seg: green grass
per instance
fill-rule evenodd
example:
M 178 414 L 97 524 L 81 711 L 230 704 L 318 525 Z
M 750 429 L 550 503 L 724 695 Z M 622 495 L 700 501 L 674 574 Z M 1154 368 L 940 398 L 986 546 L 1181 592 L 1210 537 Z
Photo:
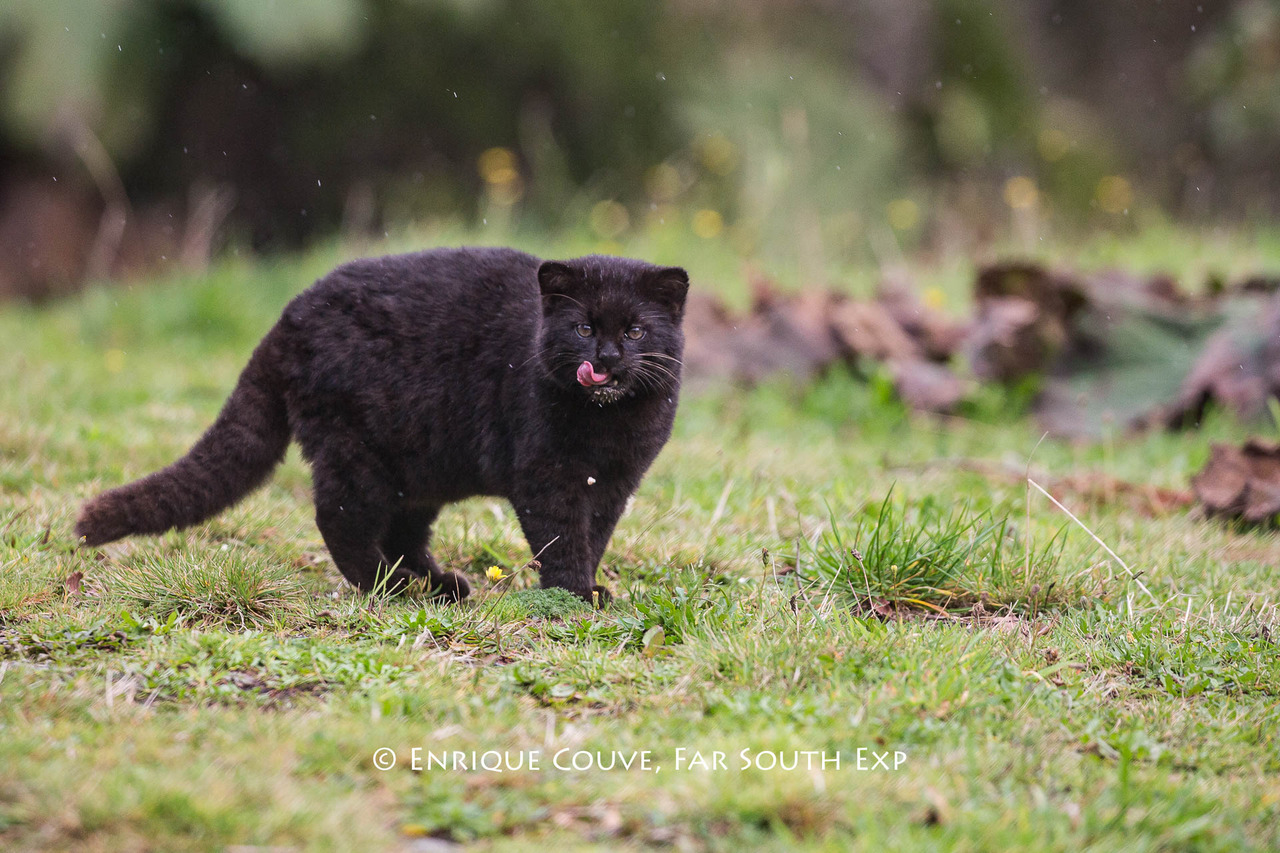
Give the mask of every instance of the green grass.
M 1094 445 L 1046 441 L 1017 411 L 1022 395 L 989 392 L 961 419 L 913 417 L 877 383 L 837 373 L 806 389 L 782 379 L 752 391 L 718 390 L 683 401 L 676 431 L 614 535 L 601 572 L 617 598 L 605 611 L 534 589 L 528 550 L 509 505 L 480 499 L 447 509 L 437 527 L 438 556 L 470 577 L 477 594 L 463 605 L 358 597 L 340 582 L 312 521 L 307 470 L 292 453 L 269 485 L 238 506 L 189 531 L 76 552 L 70 526 L 82 498 L 172 461 L 212 419 L 252 346 L 287 299 L 338 258 L 332 251 L 260 265 L 227 263 L 204 277 L 93 291 L 48 309 L 0 308 L 0 367 L 0 846 L 6 849 L 199 850 L 241 845 L 307 849 L 409 849 L 427 835 L 503 850 L 538 848 L 1099 850 L 1274 849 L 1280 845 L 1279 541 L 1274 530 L 1230 528 L 1183 510 L 1145 515 L 1105 490 L 1055 493 L 1140 576 L 1137 581 L 1021 478 L 1028 467 L 1042 484 L 1081 475 L 1162 487 L 1184 487 L 1215 441 L 1239 440 L 1252 429 L 1216 416 L 1199 432 L 1114 436 Z M 1280 268 L 1275 236 L 1189 235 L 1157 231 L 1126 243 L 1100 241 L 1051 256 L 1200 275 Z M 541 753 L 540 770 L 411 769 L 412 751 Z M 557 751 L 605 754 L 649 751 L 653 770 L 556 769 Z M 732 256 L 695 246 L 694 280 L 740 289 Z M 762 760 L 801 750 L 840 756 L 841 769 L 761 769 Z M 967 271 L 952 261 L 922 271 L 926 281 L 957 295 Z M 571 240 L 541 250 L 549 256 L 594 248 Z M 901 752 L 898 768 L 874 767 L 873 754 Z M 375 769 L 374 751 L 395 750 L 395 768 Z M 496 563 L 509 577 L 485 578 Z
M 887 495 L 877 509 L 864 508 L 847 531 L 839 519 L 831 518 L 830 531 L 822 531 L 816 543 L 793 557 L 797 569 L 824 589 L 845 597 L 857 612 L 893 614 L 903 610 L 921 610 L 944 614 L 953 611 L 1003 609 L 1019 614 L 1050 605 L 1069 603 L 1089 593 L 1081 575 L 1064 577 L 1060 570 L 1061 537 L 1034 548 L 1030 541 L 1019 543 L 1012 514 L 996 515 L 989 510 L 975 514 L 965 505 L 944 504 L 930 496 L 908 510 L 894 506 Z

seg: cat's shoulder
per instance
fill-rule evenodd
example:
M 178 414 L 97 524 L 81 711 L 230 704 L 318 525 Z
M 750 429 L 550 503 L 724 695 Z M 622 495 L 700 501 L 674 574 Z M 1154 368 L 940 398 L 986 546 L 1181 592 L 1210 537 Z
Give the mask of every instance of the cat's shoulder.
M 533 255 L 512 248 L 463 246 L 452 248 L 437 248 L 405 253 L 355 259 L 338 266 L 325 279 L 352 284 L 394 284 L 411 285 L 417 282 L 465 282 L 479 279 L 519 277 L 534 281 L 541 260 Z
M 434 302 L 486 291 L 495 296 L 537 291 L 537 272 L 541 259 L 510 247 L 467 247 L 437 248 L 407 253 L 359 258 L 344 262 L 322 277 L 295 299 L 298 308 L 307 305 L 357 302 L 369 299 L 424 299 Z

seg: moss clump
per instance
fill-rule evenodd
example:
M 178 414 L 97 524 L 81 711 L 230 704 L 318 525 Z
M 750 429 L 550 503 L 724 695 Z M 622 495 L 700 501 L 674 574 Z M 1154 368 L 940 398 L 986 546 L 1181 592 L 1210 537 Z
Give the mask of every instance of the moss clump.
M 505 596 L 498 608 L 502 617 L 510 619 L 562 619 L 570 615 L 587 611 L 591 607 L 583 599 L 561 588 L 515 590 Z

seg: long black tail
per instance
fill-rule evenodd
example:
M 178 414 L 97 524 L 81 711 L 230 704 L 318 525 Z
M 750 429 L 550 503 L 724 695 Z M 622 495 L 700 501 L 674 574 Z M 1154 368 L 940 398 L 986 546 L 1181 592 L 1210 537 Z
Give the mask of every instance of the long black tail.
M 193 525 L 232 505 L 260 485 L 284 456 L 290 435 L 280 374 L 279 332 L 274 328 L 258 346 L 215 422 L 185 456 L 160 471 L 91 499 L 81 508 L 75 531 L 89 545 L 97 545 L 135 534 L 154 534 Z

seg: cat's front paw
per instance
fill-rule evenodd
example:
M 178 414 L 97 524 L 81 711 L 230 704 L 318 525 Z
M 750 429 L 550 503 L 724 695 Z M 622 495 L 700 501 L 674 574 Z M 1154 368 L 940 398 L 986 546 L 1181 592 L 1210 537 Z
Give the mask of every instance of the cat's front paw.
M 590 591 L 585 594 L 577 593 L 595 607 L 601 609 L 605 608 L 611 602 L 613 597 L 610 591 L 606 587 L 597 584 L 592 587 Z
M 458 602 L 468 597 L 471 590 L 469 582 L 462 576 L 453 572 L 443 572 L 437 577 L 432 577 L 432 597 Z
M 543 585 L 543 589 L 562 588 L 598 608 L 603 608 L 611 602 L 613 597 L 609 590 L 601 585 L 594 585 L 589 588 L 574 587 L 552 583 Z

